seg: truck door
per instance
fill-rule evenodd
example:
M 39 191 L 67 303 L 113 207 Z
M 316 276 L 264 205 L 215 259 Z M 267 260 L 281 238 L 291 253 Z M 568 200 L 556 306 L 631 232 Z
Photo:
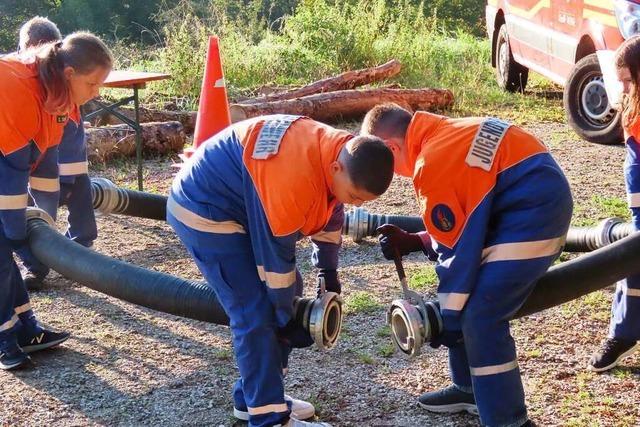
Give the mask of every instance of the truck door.
M 519 63 L 544 75 L 548 75 L 549 60 L 548 55 L 550 29 L 544 25 L 549 22 L 551 17 L 551 0 L 506 0 L 505 15 L 512 50 L 515 60 Z
M 584 3 L 594 3 L 602 0 L 582 0 L 572 1 L 563 0 L 552 2 L 550 23 L 553 30 L 548 40 L 549 46 L 548 46 L 550 61 L 550 71 L 558 76 L 557 79 L 564 82 L 570 73 L 575 63 L 576 53 L 578 44 L 583 33 L 583 17 Z

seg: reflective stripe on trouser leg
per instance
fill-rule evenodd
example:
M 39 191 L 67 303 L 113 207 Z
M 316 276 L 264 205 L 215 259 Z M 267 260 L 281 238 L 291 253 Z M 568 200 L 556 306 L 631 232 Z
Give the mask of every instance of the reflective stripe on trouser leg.
M 8 335 L 12 334 L 21 326 L 20 317 L 23 313 L 31 312 L 29 304 L 29 298 L 18 268 L 13 258 L 13 252 L 6 239 L 3 232 L 0 229 L 0 341 L 4 340 Z
M 75 177 L 74 183 L 61 183 L 61 190 L 62 194 L 61 201 L 63 199 L 69 210 L 68 221 L 69 225 L 66 233 L 66 237 L 89 248 L 97 237 L 97 229 L 94 211 L 92 202 L 91 183 L 89 176 L 85 174 Z
M 257 273 L 255 260 L 248 235 L 244 233 L 222 234 L 201 232 L 187 227 L 168 214 L 167 219 L 189 251 L 206 280 L 213 288 L 221 304 L 229 316 L 233 337 L 234 351 L 242 380 L 242 391 L 250 417 L 250 426 L 264 426 L 277 424 L 289 415 L 289 409 L 284 400 L 284 393 L 282 371 L 282 353 L 281 346 L 276 336 L 276 324 L 274 312 L 265 288 Z
M 612 308 L 612 314 L 610 326 L 610 336 L 628 340 L 640 340 L 640 275 L 635 275 L 618 282 Z
M 474 393 L 482 424 L 493 427 L 519 425 L 525 422 L 527 418 L 523 388 L 517 363 L 515 344 L 510 334 L 509 321 L 529 295 L 536 281 L 548 268 L 555 257 L 549 257 L 522 261 L 510 261 L 487 263 L 480 268 L 475 288 L 462 314 L 462 329 Z M 451 372 L 454 379 L 465 376 L 467 371 Z M 462 360 L 456 361 L 454 351 L 452 365 L 462 365 Z

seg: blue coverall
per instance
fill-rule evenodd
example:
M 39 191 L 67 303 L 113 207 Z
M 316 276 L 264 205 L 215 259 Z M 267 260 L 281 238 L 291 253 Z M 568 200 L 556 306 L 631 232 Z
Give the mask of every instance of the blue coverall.
M 235 384 L 233 393 L 235 408 L 248 411 L 250 417 L 249 426 L 266 426 L 280 423 L 289 413 L 290 409 L 284 399 L 283 375 L 291 347 L 278 337 L 278 329 L 283 327 L 291 320 L 293 296 L 301 293 L 300 278 L 296 268 L 295 245 L 302 236 L 299 232 L 277 237 L 272 232 L 259 195 L 243 161 L 243 140 L 246 136 L 238 129 L 238 125 L 233 125 L 206 141 L 187 162 L 174 180 L 168 203 L 167 218 L 207 281 L 211 285 L 230 319 L 234 349 L 241 377 Z M 312 264 L 319 269 L 337 269 L 344 207 L 338 203 L 324 229 L 312 237 L 313 247 Z M 287 130 L 300 117 L 292 116 L 265 116 L 261 137 L 270 144 L 279 144 Z M 291 159 L 291 170 L 295 172 L 296 164 L 306 162 L 303 158 Z M 287 188 L 273 188 L 272 191 L 288 191 Z

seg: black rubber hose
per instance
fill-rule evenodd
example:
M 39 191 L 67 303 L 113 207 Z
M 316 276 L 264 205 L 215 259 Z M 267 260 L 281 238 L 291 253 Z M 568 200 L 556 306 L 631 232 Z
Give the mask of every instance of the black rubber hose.
M 159 195 L 116 187 L 111 181 L 103 178 L 92 178 L 91 181 L 93 204 L 94 209 L 107 214 L 112 213 L 165 221 L 166 215 L 167 196 Z
M 633 225 L 629 223 L 623 223 L 620 219 L 610 218 L 601 222 L 597 227 L 573 227 L 569 229 L 564 249 L 567 252 L 589 252 L 626 237 L 634 231 Z M 425 231 L 424 223 L 421 217 L 415 216 L 409 216 L 374 214 L 366 212 L 363 208 L 357 208 L 361 211 L 352 210 L 346 214 L 343 232 L 350 235 L 357 241 L 366 236 L 375 236 L 377 227 L 384 224 L 393 224 L 411 233 Z
M 640 233 L 634 233 L 625 238 L 590 253 L 552 267 L 547 272 L 537 283 L 532 293 L 514 317 L 516 318 L 531 314 L 572 300 L 592 292 L 606 287 L 630 275 L 640 273 L 640 263 L 637 256 L 640 251 Z
M 187 280 L 135 266 L 106 256 L 86 248 L 68 239 L 53 229 L 43 219 L 33 218 L 28 221 L 28 237 L 31 250 L 40 261 L 62 275 L 90 288 L 122 300 L 163 312 L 175 315 L 222 325 L 228 325 L 229 321 L 212 288 L 206 284 Z

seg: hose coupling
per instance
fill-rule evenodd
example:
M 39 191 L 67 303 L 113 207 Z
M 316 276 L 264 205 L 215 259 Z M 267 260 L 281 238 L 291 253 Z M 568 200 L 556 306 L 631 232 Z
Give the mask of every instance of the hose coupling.
M 419 295 L 411 300 L 401 299 L 397 299 L 392 302 L 387 312 L 387 321 L 391 328 L 392 335 L 392 339 L 396 348 L 404 354 L 410 357 L 414 357 L 420 354 L 421 348 L 424 344 L 429 342 L 442 332 L 442 318 L 440 314 L 439 303 L 436 301 L 429 301 L 425 302 Z
M 92 178 L 91 181 L 93 208 L 103 215 L 122 212 L 127 206 L 129 202 L 127 193 L 118 188 L 114 183 L 107 179 L 103 178 Z
M 302 325 L 309 333 L 317 347 L 322 350 L 328 350 L 334 347 L 338 340 L 342 324 L 343 309 L 342 308 L 343 302 L 339 294 L 332 292 L 326 292 L 317 298 L 306 298 L 296 297 L 294 301 L 294 311 L 296 318 L 301 319 Z
M 41 219 L 45 221 L 48 225 L 55 229 L 56 227 L 55 222 L 51 216 L 45 211 L 39 208 L 35 207 L 26 207 L 26 216 L 27 222 L 33 219 Z

